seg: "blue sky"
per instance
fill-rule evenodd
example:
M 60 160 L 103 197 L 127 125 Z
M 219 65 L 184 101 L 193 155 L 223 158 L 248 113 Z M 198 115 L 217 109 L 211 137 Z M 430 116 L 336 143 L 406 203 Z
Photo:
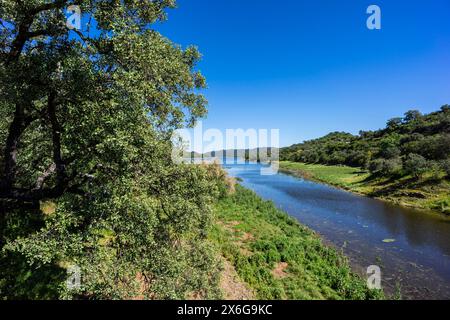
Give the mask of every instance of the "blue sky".
M 388 119 L 401 115 L 409 109 L 418 109 L 425 113 L 437 110 L 444 104 L 450 104 L 450 0 L 415 1 L 395 0 L 344 0 L 178 0 L 178 9 L 169 11 L 169 20 L 157 28 L 161 33 L 182 46 L 197 45 L 204 56 L 199 68 L 208 79 L 208 89 L 204 92 L 209 101 L 209 114 L 203 123 L 204 127 L 224 130 L 228 128 L 280 129 L 281 146 L 285 146 L 308 139 L 319 137 L 333 131 L 357 133 L 360 129 L 371 130 L 383 127 Z M 368 30 L 366 8 L 372 4 L 380 6 L 382 13 L 382 30 Z

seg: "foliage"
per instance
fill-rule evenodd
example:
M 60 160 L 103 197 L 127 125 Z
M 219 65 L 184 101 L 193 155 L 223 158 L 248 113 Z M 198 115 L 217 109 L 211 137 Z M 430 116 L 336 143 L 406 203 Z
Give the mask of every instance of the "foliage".
M 205 298 L 217 297 L 217 261 L 206 238 L 212 219 L 211 205 L 220 194 L 221 185 L 204 167 L 176 165 L 170 161 L 171 147 L 170 136 L 173 129 L 192 124 L 206 113 L 206 100 L 198 91 L 206 86 L 204 78 L 195 68 L 201 54 L 192 46 L 184 50 L 152 29 L 153 24 L 166 18 L 166 9 L 174 7 L 174 0 L 130 1 L 44 0 L 22 1 L 2 0 L 0 7 L 1 30 L 0 35 L 0 166 L 0 299 L 25 298 L 77 298 L 100 299 L 145 298 L 183 298 L 195 291 L 201 291 Z M 67 6 L 77 4 L 88 22 L 80 30 L 70 30 L 65 26 Z M 66 270 L 74 264 L 81 269 L 82 287 L 71 291 L 65 286 Z
M 400 158 L 396 158 L 392 159 L 376 159 L 370 162 L 369 167 L 370 172 L 376 175 L 387 176 L 393 176 L 401 171 L 402 167 L 402 162 Z
M 442 169 L 442 170 L 448 175 L 446 176 L 450 178 L 450 159 L 446 159 L 448 160 L 445 160 L 441 162 L 440 161 L 440 165 Z
M 404 167 L 406 173 L 418 178 L 423 174 L 429 169 L 429 164 L 425 158 L 423 156 L 415 154 L 409 154 L 406 158 L 405 160 Z
M 368 169 L 376 176 L 392 177 L 412 174 L 417 177 L 421 176 L 426 172 L 432 170 L 434 162 L 444 162 L 450 160 L 450 107 L 446 105 L 438 111 L 423 116 L 417 109 L 406 112 L 404 118 L 394 118 L 388 121 L 385 129 L 371 132 L 362 131 L 356 136 L 346 133 L 338 132 L 332 133 L 324 137 L 281 149 L 281 159 L 285 161 L 292 161 L 312 164 L 343 165 Z M 421 167 L 416 169 L 412 168 L 413 160 Z M 411 159 L 410 154 L 418 155 Z M 422 157 L 427 164 L 423 163 Z
M 363 280 L 352 272 L 345 258 L 334 249 L 324 245 L 318 236 L 285 213 L 277 209 L 272 202 L 263 200 L 251 191 L 238 186 L 236 193 L 221 200 L 216 208 L 217 217 L 221 222 L 210 235 L 224 255 L 233 265 L 241 278 L 255 290 L 258 298 L 265 299 L 382 299 L 384 294 L 376 290 L 369 290 Z M 274 269 L 281 263 L 285 263 L 287 267 L 281 276 L 274 273 Z

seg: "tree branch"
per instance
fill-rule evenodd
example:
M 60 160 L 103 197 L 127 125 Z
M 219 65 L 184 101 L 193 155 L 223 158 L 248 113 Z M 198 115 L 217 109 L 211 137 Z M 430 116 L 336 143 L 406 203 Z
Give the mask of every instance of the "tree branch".
M 57 1 L 46 3 L 31 9 L 24 13 L 23 19 L 19 22 L 17 35 L 12 44 L 12 47 L 6 62 L 8 64 L 17 60 L 22 52 L 26 42 L 30 39 L 36 36 L 34 32 L 28 32 L 34 20 L 36 15 L 43 11 L 55 9 L 61 9 L 67 4 L 67 0 L 55 0 Z
M 37 180 L 36 185 L 34 190 L 37 190 L 42 189 L 43 186 L 45 182 L 50 176 L 56 172 L 56 165 L 54 162 Z
M 24 108 L 23 104 L 17 102 L 13 120 L 9 128 L 7 139 L 3 155 L 4 159 L 3 178 L 0 184 L 0 190 L 5 190 L 10 189 L 13 185 L 15 178 L 17 162 L 18 144 L 22 135 L 25 130 L 31 123 L 31 122 L 36 119 L 30 116 L 25 116 Z
M 57 180 L 57 185 L 62 185 L 66 177 L 65 172 L 65 164 L 62 158 L 61 151 L 61 133 L 62 129 L 57 118 L 56 111 L 56 93 L 51 92 L 48 98 L 48 102 L 47 109 L 48 115 L 51 125 L 52 134 L 53 154 L 53 160 L 55 164 L 56 168 Z
M 67 4 L 67 0 L 55 0 L 57 1 L 42 4 L 42 5 L 36 7 L 31 9 L 28 14 L 35 15 L 43 11 L 46 11 L 54 9 L 58 9 L 62 8 Z

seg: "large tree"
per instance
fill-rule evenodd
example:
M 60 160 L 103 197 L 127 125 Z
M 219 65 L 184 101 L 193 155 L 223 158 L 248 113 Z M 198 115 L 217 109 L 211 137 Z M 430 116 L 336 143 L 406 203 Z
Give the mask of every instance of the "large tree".
M 149 113 L 149 120 L 155 127 L 170 129 L 180 125 L 187 111 L 195 118 L 205 114 L 205 99 L 192 91 L 205 85 L 203 77 L 192 70 L 200 56 L 193 47 L 183 51 L 151 29 L 151 24 L 165 18 L 164 9 L 173 6 L 173 1 L 2 1 L 0 12 L 2 21 L 0 70 L 1 100 L 4 116 L 3 121 L 10 120 L 6 127 L 5 144 L 3 150 L 3 164 L 0 198 L 6 200 L 35 203 L 46 198 L 56 198 L 68 191 L 76 191 L 94 168 L 81 163 L 92 157 L 105 132 L 98 132 L 102 120 L 108 125 L 109 118 L 118 118 L 118 114 L 112 114 L 115 108 L 124 115 L 120 121 L 134 123 L 141 114 Z M 81 30 L 67 28 L 65 10 L 70 4 L 77 4 L 88 21 Z M 32 141 L 36 150 L 29 162 L 30 167 L 22 166 L 20 151 L 24 149 L 27 131 L 42 130 L 41 141 Z M 51 148 L 42 148 L 42 143 Z M 54 176 L 54 182 L 48 182 Z M 52 150 L 49 154 L 41 153 Z
M 154 30 L 153 25 L 165 19 L 167 9 L 175 6 L 173 0 L 23 0 L 0 0 L 0 137 L 1 141 L 0 224 L 1 265 L 0 296 L 43 297 L 83 295 L 89 297 L 121 298 L 142 295 L 147 298 L 182 297 L 189 292 L 205 288 L 214 279 L 210 272 L 214 263 L 203 238 L 210 217 L 208 207 L 216 187 L 204 169 L 171 164 L 169 135 L 173 129 L 192 124 L 206 113 L 206 100 L 197 90 L 205 87 L 205 80 L 195 67 L 201 55 L 192 47 L 183 50 Z M 64 271 L 70 264 L 82 268 L 83 286 L 70 293 L 63 287 Z M 67 8 L 72 5 L 78 5 L 83 15 L 81 29 L 69 29 L 66 24 Z

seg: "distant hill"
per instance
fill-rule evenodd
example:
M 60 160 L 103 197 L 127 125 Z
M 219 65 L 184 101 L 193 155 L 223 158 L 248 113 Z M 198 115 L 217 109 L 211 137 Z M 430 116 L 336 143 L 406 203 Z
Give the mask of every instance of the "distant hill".
M 407 111 L 404 116 L 389 120 L 385 128 L 375 131 L 362 131 L 357 135 L 341 132 L 335 132 L 318 139 L 308 141 L 281 149 L 281 160 L 307 163 L 311 164 L 344 165 L 368 169 L 372 174 L 380 176 L 402 176 L 410 174 L 414 176 L 419 176 L 424 173 L 432 170 L 445 172 L 450 175 L 450 105 L 445 105 L 439 111 L 424 115 L 416 110 Z

